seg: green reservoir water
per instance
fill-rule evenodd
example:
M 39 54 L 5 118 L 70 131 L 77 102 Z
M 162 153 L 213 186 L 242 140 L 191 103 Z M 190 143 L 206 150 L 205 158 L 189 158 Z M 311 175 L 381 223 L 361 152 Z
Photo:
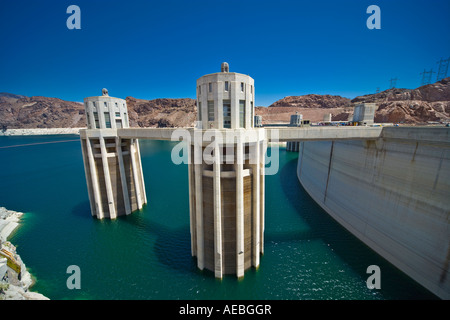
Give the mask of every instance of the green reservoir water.
M 297 155 L 280 148 L 280 168 L 276 175 L 266 177 L 266 203 L 265 246 L 259 269 L 248 270 L 241 281 L 230 275 L 218 281 L 212 272 L 198 270 L 190 249 L 188 184 L 187 165 L 174 165 L 171 160 L 171 150 L 176 142 L 140 141 L 148 204 L 140 211 L 113 221 L 107 220 L 101 221 L 91 217 L 80 145 L 79 136 L 31 136 L 27 137 L 0 137 L 0 205 L 12 210 L 24 212 L 21 225 L 10 238 L 37 282 L 32 289 L 52 299 L 319 299 L 434 299 L 435 297 L 386 261 L 349 233 L 323 211 L 302 188 L 296 176 Z M 366 270 L 369 265 L 379 265 L 381 272 L 381 289 L 367 289 L 366 282 L 368 276 Z M 81 271 L 81 289 L 69 290 L 65 284 L 69 276 L 66 272 L 69 265 L 78 265 Z

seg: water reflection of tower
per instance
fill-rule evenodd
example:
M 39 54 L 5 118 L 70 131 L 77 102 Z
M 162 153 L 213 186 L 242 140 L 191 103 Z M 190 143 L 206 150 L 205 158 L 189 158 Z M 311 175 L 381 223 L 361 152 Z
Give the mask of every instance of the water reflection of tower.
M 303 115 L 297 112 L 293 115 L 291 115 L 290 120 L 290 124 L 289 126 L 293 127 L 297 127 L 302 126 Z M 286 150 L 289 151 L 298 152 L 300 143 L 299 141 L 288 141 L 286 145 Z
M 231 72 L 227 63 L 223 63 L 220 72 L 203 76 L 197 80 L 197 103 L 198 107 L 197 124 L 190 147 L 189 181 L 190 187 L 190 218 L 192 255 L 197 257 L 198 268 L 214 271 L 215 277 L 222 278 L 224 274 L 236 274 L 239 278 L 244 276 L 244 271 L 252 267 L 259 267 L 260 255 L 263 251 L 264 213 L 264 169 L 265 133 L 264 128 L 254 128 L 254 80 L 247 75 Z

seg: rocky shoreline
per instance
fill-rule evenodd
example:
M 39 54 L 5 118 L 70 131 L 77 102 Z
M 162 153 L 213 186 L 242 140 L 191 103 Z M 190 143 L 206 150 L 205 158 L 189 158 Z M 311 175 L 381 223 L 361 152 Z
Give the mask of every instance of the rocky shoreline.
M 40 293 L 28 291 L 29 289 L 34 283 L 31 274 L 27 271 L 26 267 L 21 258 L 17 253 L 16 247 L 10 242 L 6 240 L 12 232 L 19 226 L 20 219 L 23 213 L 9 210 L 3 207 L 0 207 L 0 285 L 0 300 L 50 300 Z M 20 268 L 20 272 L 17 271 L 18 268 Z
M 0 136 L 15 136 L 36 135 L 50 135 L 73 134 L 79 134 L 80 129 L 86 129 L 84 128 L 35 128 L 33 129 L 8 129 L 5 131 L 0 131 Z

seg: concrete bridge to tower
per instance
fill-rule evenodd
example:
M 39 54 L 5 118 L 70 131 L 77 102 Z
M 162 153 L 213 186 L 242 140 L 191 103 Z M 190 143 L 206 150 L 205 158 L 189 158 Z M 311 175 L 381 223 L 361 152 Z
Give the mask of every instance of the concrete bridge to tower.
M 346 126 L 338 127 L 310 126 L 312 127 L 286 127 L 264 128 L 266 138 L 268 142 L 310 141 L 327 140 L 327 141 L 336 140 L 370 140 L 380 138 L 383 127 Z M 122 128 L 120 129 L 85 130 L 81 130 L 81 137 L 98 137 L 101 135 L 108 135 L 117 136 L 123 139 L 139 139 L 162 140 L 176 141 L 181 140 L 173 133 L 183 129 L 189 132 L 193 140 L 194 128 Z

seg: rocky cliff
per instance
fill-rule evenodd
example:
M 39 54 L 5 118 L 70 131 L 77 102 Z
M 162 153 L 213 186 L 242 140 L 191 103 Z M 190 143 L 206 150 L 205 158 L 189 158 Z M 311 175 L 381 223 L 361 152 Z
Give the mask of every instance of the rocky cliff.
M 160 99 L 150 100 L 136 99 L 132 97 L 127 97 L 126 99 L 130 120 L 130 127 L 193 127 L 196 119 L 196 100 L 187 98 L 181 99 Z
M 351 103 L 372 102 L 377 103 L 378 107 L 375 116 L 375 122 L 385 122 L 413 124 L 424 124 L 431 121 L 442 122 L 446 122 L 450 121 L 450 76 L 438 82 L 420 87 L 415 89 L 399 89 L 395 88 L 374 94 L 366 95 L 354 98 Z
M 0 93 L 0 130 L 5 126 L 8 128 L 52 128 L 85 127 L 86 123 L 83 104 L 75 102 L 66 101 L 56 98 L 51 98 L 38 96 L 28 97 L 5 93 Z

